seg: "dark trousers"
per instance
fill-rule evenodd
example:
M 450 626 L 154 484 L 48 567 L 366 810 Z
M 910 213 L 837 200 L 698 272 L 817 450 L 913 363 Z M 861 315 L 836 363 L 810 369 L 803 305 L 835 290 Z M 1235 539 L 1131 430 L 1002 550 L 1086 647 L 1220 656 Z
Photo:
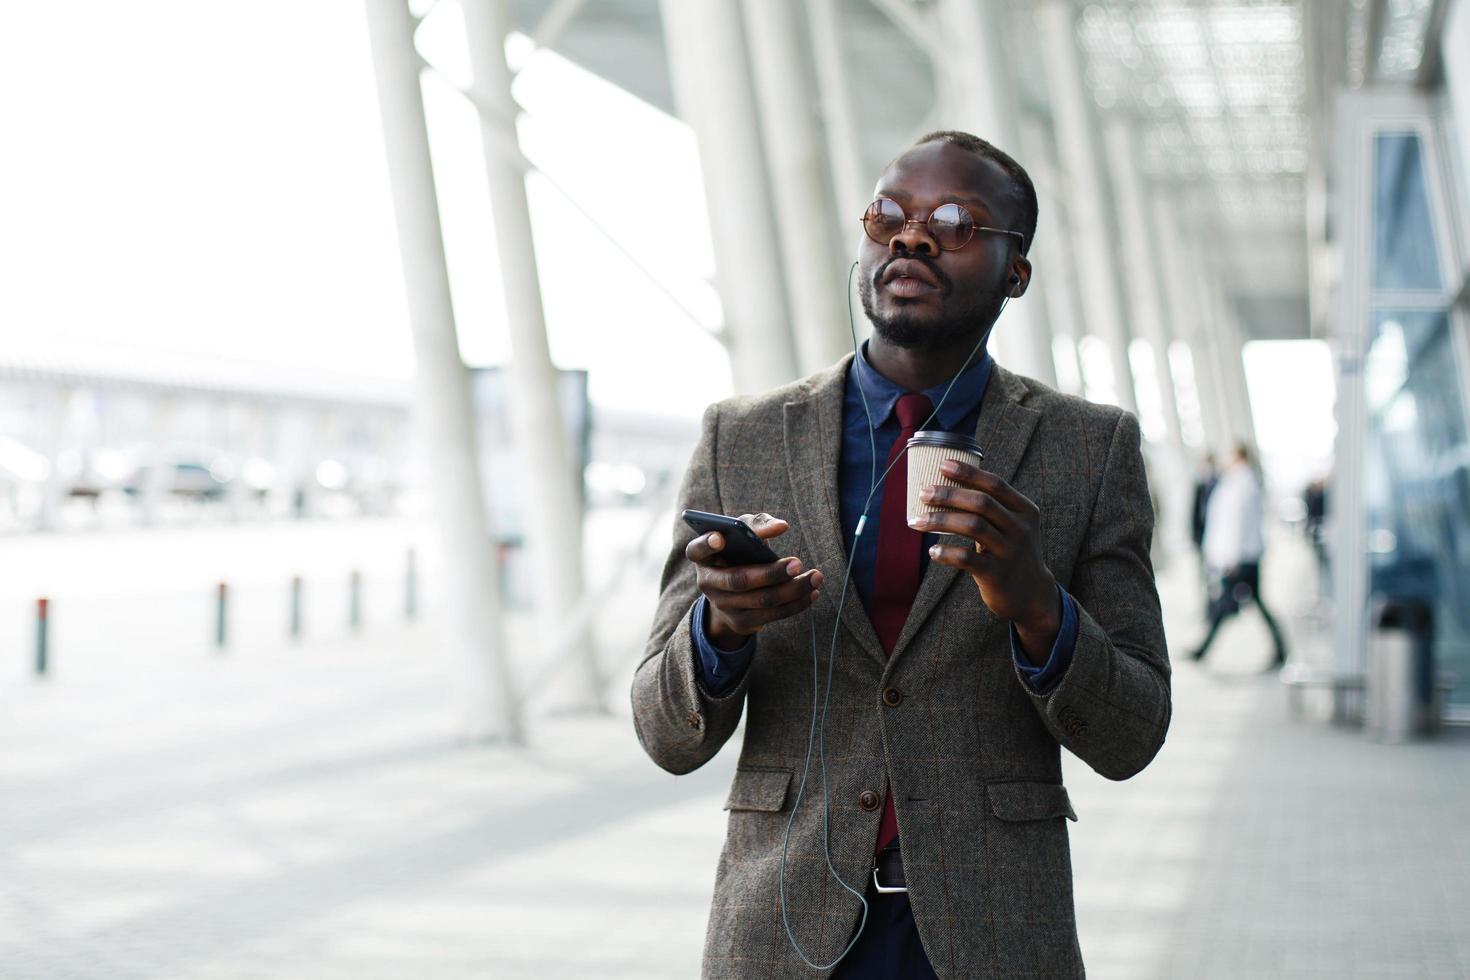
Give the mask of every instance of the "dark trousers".
M 1260 570 L 1259 563 L 1244 563 L 1221 578 L 1219 596 L 1212 596 L 1209 612 L 1210 619 L 1207 632 L 1199 647 L 1193 652 L 1193 658 L 1198 661 L 1204 657 L 1220 626 L 1225 620 L 1239 611 L 1241 602 L 1247 600 L 1255 604 L 1267 626 L 1272 638 L 1275 651 L 1275 661 L 1278 665 L 1285 662 L 1286 651 L 1283 637 L 1275 619 L 1261 600 L 1259 580 Z
M 879 894 L 873 886 L 870 877 L 866 896 L 870 907 L 867 922 L 857 943 L 836 968 L 832 980 L 938 980 L 922 947 L 916 925 L 913 918 L 907 893 Z

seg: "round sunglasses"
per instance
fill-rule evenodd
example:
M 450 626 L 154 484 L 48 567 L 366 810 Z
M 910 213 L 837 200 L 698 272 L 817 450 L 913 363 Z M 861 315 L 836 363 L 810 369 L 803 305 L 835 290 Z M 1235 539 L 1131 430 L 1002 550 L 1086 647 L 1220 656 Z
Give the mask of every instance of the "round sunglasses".
M 888 198 L 879 197 L 870 204 L 861 220 L 867 236 L 877 244 L 887 246 L 911 223 L 922 223 L 941 250 L 956 250 L 965 246 L 977 231 L 1015 236 L 1024 249 L 1024 236 L 1016 231 L 976 225 L 973 217 L 963 206 L 953 203 L 945 203 L 934 209 L 926 219 L 910 218 L 898 203 Z

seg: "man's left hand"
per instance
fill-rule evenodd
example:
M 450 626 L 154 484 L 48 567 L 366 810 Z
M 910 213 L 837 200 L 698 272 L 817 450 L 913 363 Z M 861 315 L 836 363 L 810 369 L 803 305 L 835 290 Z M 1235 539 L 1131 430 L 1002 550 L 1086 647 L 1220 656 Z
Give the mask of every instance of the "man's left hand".
M 959 535 L 975 541 L 973 548 L 955 544 L 937 544 L 929 550 L 933 561 L 968 571 L 978 588 L 983 602 L 995 615 L 1014 623 L 1028 657 L 1038 664 L 1044 664 L 1061 626 L 1061 607 L 1057 585 L 1044 560 L 1041 548 L 1039 507 L 995 475 L 954 460 L 944 462 L 941 472 L 960 486 L 931 486 L 923 491 L 920 498 L 933 507 L 945 508 L 913 524 L 918 531 Z

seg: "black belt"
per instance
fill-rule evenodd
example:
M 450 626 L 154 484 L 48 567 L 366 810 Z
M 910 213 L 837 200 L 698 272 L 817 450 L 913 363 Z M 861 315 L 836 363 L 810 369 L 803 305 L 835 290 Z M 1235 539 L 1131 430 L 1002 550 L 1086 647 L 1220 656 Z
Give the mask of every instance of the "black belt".
M 905 893 L 907 890 L 900 847 L 894 845 L 884 850 L 876 856 L 873 872 L 873 880 L 876 890 L 881 894 Z

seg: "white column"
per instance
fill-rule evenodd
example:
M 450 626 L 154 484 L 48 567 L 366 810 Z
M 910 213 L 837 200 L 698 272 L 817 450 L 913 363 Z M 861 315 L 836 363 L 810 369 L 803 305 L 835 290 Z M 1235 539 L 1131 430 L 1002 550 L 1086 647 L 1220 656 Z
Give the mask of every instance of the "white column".
M 1087 331 L 1107 343 L 1119 405 L 1130 411 L 1138 411 L 1128 350 L 1129 338 L 1117 265 L 1115 223 L 1111 218 L 1104 158 L 1096 128 L 1089 94 L 1084 84 L 1074 26 L 1074 8 L 1068 0 L 1040 0 L 1037 17 L 1041 29 L 1040 50 L 1052 100 L 1054 127 L 1063 169 L 1068 180 L 1070 212 L 1077 247 L 1075 251 L 1081 295 L 1079 307 Z
M 1081 362 L 1078 354 L 1079 326 L 1082 321 L 1070 236 L 1064 233 L 1067 226 L 1064 215 L 1056 212 L 1054 219 L 1042 218 L 1039 227 L 1037 250 L 1033 260 L 1036 264 L 1036 275 L 1045 275 L 1049 280 L 1047 294 L 1053 364 L 1059 388 L 1070 394 L 1081 395 L 1085 389 Z
M 1119 223 L 1118 231 L 1131 273 L 1126 279 L 1135 330 L 1150 346 L 1153 376 L 1159 395 L 1164 432 L 1160 454 L 1156 458 L 1156 476 L 1164 505 L 1162 539 L 1171 553 L 1182 553 L 1189 545 L 1189 516 L 1192 467 L 1182 438 L 1176 394 L 1169 362 L 1169 345 L 1172 339 L 1163 311 L 1162 275 L 1157 258 L 1157 244 L 1153 239 L 1143 183 L 1136 154 L 1133 124 L 1124 114 L 1113 115 L 1104 126 L 1104 138 L 1115 186 Z
M 1161 276 L 1156 259 L 1157 250 L 1151 236 L 1142 180 L 1137 161 L 1131 122 L 1124 115 L 1113 115 L 1104 127 L 1104 140 L 1117 194 L 1118 232 L 1131 272 L 1126 281 L 1135 331 L 1152 347 L 1153 369 L 1161 397 L 1165 429 L 1165 444 L 1177 463 L 1184 464 L 1184 448 L 1180 432 L 1178 411 L 1168 360 L 1168 347 L 1171 337 L 1164 318 L 1161 294 Z
M 497 575 L 479 469 L 478 444 L 467 373 L 459 353 L 428 144 L 419 75 L 420 63 L 413 44 L 414 22 L 403 0 L 365 0 L 416 360 L 416 397 L 437 499 L 437 519 L 443 562 L 443 587 L 449 615 L 449 636 L 457 660 L 458 734 L 472 740 L 500 738 L 519 743 L 523 738 L 502 632 Z
M 1243 366 L 1241 331 L 1237 319 L 1225 300 L 1214 275 L 1207 268 L 1198 243 L 1191 243 L 1186 248 L 1194 273 L 1195 290 L 1203 311 L 1204 340 L 1214 377 L 1215 389 L 1220 405 L 1220 413 L 1228 431 L 1227 443 L 1244 441 L 1254 448 L 1256 442 Z
M 1258 444 L 1255 424 L 1244 366 L 1243 352 L 1245 333 L 1237 312 L 1216 281 L 1209 293 L 1217 309 L 1219 321 L 1224 327 L 1220 335 L 1225 354 L 1221 362 L 1229 395 L 1229 405 L 1234 423 L 1241 436 L 1254 449 Z
M 1027 355 L 1035 371 L 1031 376 L 1054 388 L 1059 387 L 1058 350 L 1063 350 L 1070 361 L 1071 374 L 1079 379 L 1074 337 L 1076 309 L 1071 290 L 1071 266 L 1063 237 L 1056 167 L 1044 124 L 1034 117 L 1022 116 L 1018 120 L 1020 161 L 1031 176 L 1038 196 L 1038 223 L 1034 241 L 1028 250 L 1028 257 L 1033 264 L 1033 276 L 1027 294 L 1033 306 L 1035 328 L 1026 334 L 1031 349 Z
M 803 50 L 800 10 L 787 0 L 746 0 L 745 9 L 761 122 L 770 176 L 775 219 L 784 263 L 799 370 L 807 374 L 836 362 L 851 348 L 845 301 L 846 270 L 835 238 L 837 223 L 820 122 L 815 114 L 816 96 L 808 65 L 809 53 Z
M 835 194 L 839 254 L 843 256 L 844 270 L 856 259 L 860 239 L 859 220 L 870 200 L 876 176 L 867 172 L 859 131 L 853 109 L 847 70 L 848 57 L 845 49 L 837 0 L 809 0 L 807 8 L 811 36 L 812 62 L 817 74 L 819 97 Z
M 521 155 L 516 130 L 517 109 L 510 92 L 512 76 L 505 58 L 505 39 L 511 27 L 508 0 L 461 0 L 474 81 L 474 103 L 478 110 L 511 346 L 509 369 L 512 423 L 518 452 L 526 467 L 529 554 L 535 582 L 534 600 L 540 636 L 556 639 L 545 646 L 549 655 L 574 658 L 574 668 L 558 671 L 547 699 L 558 710 L 605 710 L 593 632 L 585 625 L 566 636 L 566 624 L 586 621 L 572 614 L 584 597 L 581 472 L 564 426 L 557 371 L 550 354 Z
M 680 115 L 693 127 L 699 149 L 724 317 L 724 341 L 730 351 L 735 387 L 740 392 L 757 392 L 786 383 L 799 375 L 785 299 L 785 277 L 773 221 L 774 202 L 770 193 L 738 0 L 661 0 L 661 11 L 674 91 Z
M 1056 161 L 1054 147 L 1045 124 L 1033 118 L 1025 118 L 1021 124 L 1022 142 L 1039 198 L 1039 216 L 1036 243 L 1028 254 L 1034 266 L 1033 287 L 1044 284 L 1052 360 L 1058 388 L 1070 394 L 1081 395 L 1085 390 L 1077 343 L 1080 338 L 1081 322 L 1075 264 L 1072 251 L 1073 236 L 1064 191 L 1064 180 Z
M 936 68 L 939 76 L 939 100 L 950 126 L 983 138 L 1014 157 L 1021 154 L 1017 112 L 1012 95 L 1013 85 L 999 43 L 999 33 L 993 0 L 942 0 L 937 9 L 938 19 L 932 22 L 945 43 L 941 47 L 943 54 Z M 1016 372 L 1054 385 L 1056 372 L 1051 357 L 1048 323 L 1026 296 L 1010 300 L 987 345 L 997 362 Z
M 1156 189 L 1149 196 L 1151 225 L 1164 293 L 1168 332 L 1189 345 L 1206 451 L 1220 453 L 1227 448 L 1228 432 L 1215 378 L 1216 372 L 1210 360 L 1205 338 L 1206 324 L 1192 269 L 1178 225 L 1175 211 L 1176 205 L 1163 191 Z

